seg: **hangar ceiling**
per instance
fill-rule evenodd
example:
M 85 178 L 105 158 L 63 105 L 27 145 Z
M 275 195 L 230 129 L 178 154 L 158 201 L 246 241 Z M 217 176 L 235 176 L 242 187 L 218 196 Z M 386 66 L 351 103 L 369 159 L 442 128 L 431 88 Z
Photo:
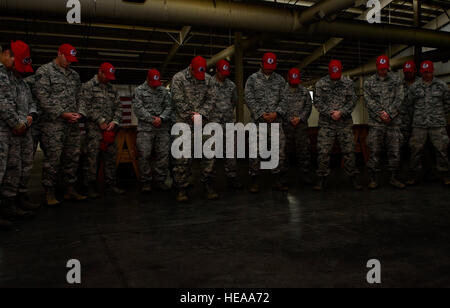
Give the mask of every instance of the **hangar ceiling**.
M 96 20 L 83 20 L 83 24 L 69 24 L 63 20 L 40 13 L 32 16 L 25 16 L 15 12 L 0 10 L 0 39 L 1 43 L 14 39 L 24 40 L 31 45 L 34 65 L 38 66 L 49 62 L 54 56 L 59 45 L 68 42 L 77 47 L 80 62 L 74 66 L 85 81 L 92 77 L 101 62 L 106 61 L 113 63 L 117 68 L 118 82 L 125 84 L 140 84 L 145 78 L 147 69 L 153 67 L 164 68 L 162 79 L 167 82 L 177 72 L 187 67 L 192 57 L 199 55 L 209 58 L 234 44 L 234 33 L 233 29 L 154 23 L 135 25 L 131 16 L 128 24 L 114 23 L 103 23 Z M 341 59 L 346 70 L 358 68 L 395 45 L 360 39 L 342 39 L 324 35 L 315 35 L 301 32 L 297 34 L 278 34 L 264 40 L 260 40 L 244 53 L 244 70 L 245 78 L 258 69 L 261 56 L 264 52 L 273 51 L 279 55 L 279 71 L 284 74 L 292 67 L 301 64 L 304 81 L 317 79 L 326 74 L 328 61 L 333 58 Z M 382 23 L 407 27 L 414 27 L 413 0 L 384 0 L 385 6 L 382 11 Z M 449 22 L 450 1 L 438 0 L 422 0 L 420 27 L 435 25 L 438 29 Z M 238 2 L 268 6 L 272 8 L 288 8 L 301 12 L 321 1 L 281 0 L 243 0 Z M 359 1 L 360 5 L 346 9 L 331 17 L 335 21 L 352 21 L 362 17 L 367 9 L 365 1 Z M 243 39 L 256 37 L 262 33 L 243 30 Z M 309 61 L 305 62 L 306 57 L 317 54 Z M 180 36 L 183 40 L 183 44 L 179 46 Z M 214 0 L 204 0 L 210 2 Z

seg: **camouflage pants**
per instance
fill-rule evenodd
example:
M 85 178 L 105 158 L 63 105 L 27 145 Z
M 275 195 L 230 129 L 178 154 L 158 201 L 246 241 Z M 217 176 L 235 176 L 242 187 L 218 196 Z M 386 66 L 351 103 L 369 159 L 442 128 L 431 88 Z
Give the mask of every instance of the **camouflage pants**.
M 104 164 L 104 170 L 105 184 L 109 186 L 116 184 L 116 170 L 117 148 L 115 143 L 109 145 L 106 151 L 100 151 L 100 144 L 102 140 L 102 134 L 100 130 L 94 130 L 88 129 L 86 132 L 86 138 L 85 143 L 86 155 L 83 166 L 84 176 L 84 185 L 87 186 L 91 183 L 97 181 L 99 160 L 102 159 Z
M 329 176 L 331 172 L 330 165 L 330 157 L 336 139 L 339 143 L 344 162 L 344 171 L 348 176 L 352 176 L 358 173 L 356 166 L 355 153 L 354 151 L 355 147 L 354 134 L 353 129 L 350 125 L 349 127 L 336 128 L 328 127 L 321 127 L 318 136 L 318 166 L 317 175 L 320 177 L 325 177 Z
M 402 126 L 401 128 L 402 138 L 403 136 L 402 141 L 403 141 L 402 144 L 403 147 L 409 146 L 409 142 L 412 134 L 412 128 L 410 127 L 404 127 Z
M 33 155 L 35 155 L 38 147 L 39 143 L 41 143 L 41 130 L 39 126 L 40 125 L 33 124 L 33 126 L 31 127 L 33 142 Z
M 388 158 L 388 171 L 400 171 L 401 153 L 401 149 L 403 138 L 400 128 L 396 127 L 370 127 L 368 139 L 368 143 L 370 151 L 370 157 L 368 163 L 368 169 L 372 172 L 381 172 L 380 162 L 383 146 L 385 146 L 387 150 Z
M 422 157 L 424 149 L 426 143 L 428 138 L 429 138 L 435 149 L 437 160 L 437 170 L 441 172 L 448 172 L 450 169 L 448 154 L 449 138 L 445 127 L 440 128 L 425 129 L 421 128 L 414 128 L 410 142 L 411 152 L 412 150 L 410 170 L 415 171 L 420 171 L 422 168 Z
M 311 158 L 309 149 L 310 141 L 309 142 L 308 128 L 306 124 L 301 124 L 296 128 L 290 124 L 284 126 L 284 131 L 286 138 L 286 156 L 285 163 L 283 167 L 283 172 L 287 172 L 289 169 L 289 164 L 288 153 L 295 152 L 296 156 L 296 163 L 301 172 L 306 173 L 310 171 Z
M 22 136 L 11 136 L 10 140 L 10 144 L 7 161 L 7 167 L 5 172 L 1 189 L 1 193 L 3 197 L 14 197 L 18 195 L 18 193 L 26 193 L 28 190 L 28 185 L 33 165 L 33 143 L 31 130 L 28 130 L 26 134 Z
M 176 159 L 174 163 L 173 174 L 175 184 L 177 188 L 187 188 L 189 185 L 189 179 L 192 173 L 192 167 L 193 159 L 185 158 Z M 202 173 L 201 178 L 201 182 L 205 184 L 208 183 L 212 183 L 215 177 L 215 159 L 211 159 L 201 158 L 201 167 Z M 192 150 L 194 147 L 194 134 L 192 133 L 191 143 L 192 145 Z M 210 138 L 210 136 L 203 136 L 203 145 L 206 140 Z M 190 157 L 194 157 L 193 155 Z
M 44 152 L 44 159 L 42 181 L 44 187 L 54 187 L 56 186 L 59 173 L 62 172 L 64 185 L 70 185 L 75 184 L 77 180 L 77 171 L 79 164 L 80 151 L 81 133 L 78 124 L 74 125 L 65 123 L 60 121 L 55 122 L 50 122 L 42 123 L 41 129 L 42 133 L 41 146 Z
M 7 166 L 8 153 L 9 151 L 11 139 L 11 133 L 9 132 L 1 132 L 0 130 L 0 186 L 2 185 Z
M 228 178 L 233 178 L 237 177 L 237 145 L 236 132 L 233 138 L 234 138 L 234 158 L 224 158 L 224 165 L 225 173 Z M 228 145 L 227 146 L 226 124 L 222 124 L 222 127 L 224 135 L 224 156 L 226 157 L 226 152 Z
M 157 182 L 164 183 L 168 175 L 169 167 L 170 135 L 168 130 L 166 131 L 150 132 L 142 131 L 138 132 L 137 139 L 137 149 L 139 158 L 140 180 L 143 183 L 150 184 L 152 181 L 152 166 L 151 159 L 153 152 L 155 155 L 155 160 L 153 164 L 154 177 Z
M 277 167 L 271 170 L 273 174 L 279 174 L 282 170 L 285 163 L 285 155 L 286 141 L 284 131 L 282 125 L 283 124 L 279 124 L 279 163 Z M 256 176 L 259 174 L 261 161 L 260 157 L 260 153 L 258 145 L 259 145 L 259 137 L 260 133 L 258 129 L 257 140 L 258 140 L 257 144 L 250 141 L 249 147 L 257 147 L 257 159 L 250 158 L 250 165 L 249 172 L 250 176 Z M 271 127 L 269 124 L 267 127 L 268 132 L 267 137 L 267 148 L 270 148 L 272 139 L 271 132 Z

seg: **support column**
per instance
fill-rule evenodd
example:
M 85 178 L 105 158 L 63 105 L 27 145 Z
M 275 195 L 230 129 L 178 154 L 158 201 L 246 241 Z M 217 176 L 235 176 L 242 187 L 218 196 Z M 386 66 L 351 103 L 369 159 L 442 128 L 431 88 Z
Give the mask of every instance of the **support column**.
M 244 56 L 244 52 L 242 42 L 242 32 L 235 32 L 235 82 L 237 87 L 238 93 L 238 101 L 236 109 L 236 116 L 237 122 L 244 122 L 244 61 L 243 63 Z
M 413 0 L 414 18 L 414 24 L 417 29 L 421 28 L 421 23 L 420 25 L 421 17 L 421 1 L 423 0 Z M 415 45 L 414 50 L 415 61 L 417 65 L 418 67 L 422 61 L 422 46 L 418 45 Z

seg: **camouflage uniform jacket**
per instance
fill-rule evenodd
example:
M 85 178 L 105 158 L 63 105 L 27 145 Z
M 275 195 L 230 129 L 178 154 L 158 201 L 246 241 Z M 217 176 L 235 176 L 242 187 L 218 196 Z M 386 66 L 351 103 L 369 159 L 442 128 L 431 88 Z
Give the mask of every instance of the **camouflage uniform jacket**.
M 32 75 L 23 79 L 23 80 L 28 86 L 31 92 L 32 97 L 33 101 L 32 105 L 35 109 L 35 111 L 33 115 L 33 121 L 35 124 L 38 120 L 40 116 L 40 112 L 38 106 L 38 100 L 36 94 L 36 75 Z
M 60 116 L 64 113 L 79 113 L 79 94 L 81 86 L 81 82 L 78 73 L 71 69 L 64 69 L 59 67 L 54 61 L 39 68 L 36 73 L 36 94 L 39 101 L 38 107 L 41 111 L 41 118 L 43 122 L 53 122 L 56 120 L 63 121 Z
M 234 115 L 234 110 L 237 104 L 238 98 L 237 89 L 235 84 L 231 80 L 227 78 L 224 82 L 219 82 L 214 75 L 211 79 L 211 86 L 209 90 L 208 99 L 213 106 L 214 117 L 211 119 L 215 122 L 224 124 L 227 123 L 233 123 L 235 118 Z
M 409 84 L 405 79 L 403 82 L 403 87 L 405 96 L 404 97 L 404 101 L 401 108 L 400 115 L 402 123 L 401 122 L 402 127 L 411 127 L 412 123 L 411 111 L 407 101 L 407 95 L 410 87 L 416 82 L 420 80 L 421 79 L 417 77 L 414 82 L 413 84 Z
M 288 124 L 292 118 L 300 118 L 303 123 L 307 123 L 312 111 L 312 101 L 310 93 L 306 88 L 300 85 L 298 87 L 294 88 L 287 84 L 286 84 L 284 92 L 286 104 L 285 120 Z
M 369 113 L 369 126 L 400 126 L 402 121 L 400 114 L 402 105 L 404 101 L 404 91 L 402 83 L 400 79 L 396 74 L 389 72 L 383 82 L 377 73 L 367 79 L 364 84 L 364 95 Z M 386 111 L 392 120 L 389 124 L 385 124 L 379 116 L 382 111 Z
M 178 73 L 173 77 L 171 89 L 172 101 L 174 108 L 177 122 L 191 123 L 192 112 L 196 112 L 202 115 L 203 119 L 210 120 L 213 110 L 213 106 L 208 102 L 207 97 L 211 80 L 211 78 L 207 73 L 204 81 L 197 80 L 194 76 L 191 75 L 189 67 L 188 68 Z
M 430 128 L 447 127 L 447 117 L 450 112 L 450 91 L 446 83 L 441 80 L 434 78 L 431 85 L 427 85 L 421 80 L 418 81 L 411 86 L 408 92 L 407 97 L 408 104 L 410 107 L 413 122 L 412 126 L 419 128 Z
M 27 83 L 23 79 L 19 77 L 15 77 L 15 81 L 17 85 L 17 99 L 16 101 L 17 111 L 22 122 L 27 122 L 27 116 L 32 116 L 36 114 L 36 102 L 33 98 L 31 91 Z
M 17 96 L 17 85 L 11 72 L 8 72 L 4 66 L 0 62 L 0 131 L 4 132 L 8 132 L 12 129 L 18 127 L 21 123 L 25 123 L 21 119 L 16 106 Z
M 280 122 L 284 117 L 286 109 L 284 92 L 286 81 L 282 76 L 274 72 L 267 78 L 261 70 L 249 77 L 245 87 L 245 98 L 253 119 L 255 121 L 260 120 L 264 113 L 268 113 L 277 112 L 279 116 L 276 122 Z
M 163 120 L 163 124 L 161 128 L 167 128 L 171 121 L 172 113 L 171 99 L 167 89 L 161 86 L 153 90 L 146 82 L 135 89 L 133 98 L 132 107 L 135 114 L 138 120 L 138 131 L 155 131 L 160 129 L 156 128 L 152 125 L 154 121 L 153 117 L 159 117 Z
M 80 93 L 80 113 L 84 115 L 86 119 L 87 125 L 91 126 L 95 123 L 96 127 L 104 123 L 108 124 L 112 122 L 119 126 L 122 118 L 122 110 L 120 100 L 118 93 L 111 84 L 103 84 L 99 83 L 97 75 L 89 81 L 83 84 Z
M 314 105 L 319 112 L 319 127 L 345 127 L 353 125 L 352 113 L 356 105 L 357 98 L 353 81 L 347 78 L 343 78 L 337 81 L 333 81 L 328 75 L 317 82 L 315 86 L 314 101 Z M 342 113 L 340 121 L 336 121 L 332 119 L 332 110 L 340 111 Z

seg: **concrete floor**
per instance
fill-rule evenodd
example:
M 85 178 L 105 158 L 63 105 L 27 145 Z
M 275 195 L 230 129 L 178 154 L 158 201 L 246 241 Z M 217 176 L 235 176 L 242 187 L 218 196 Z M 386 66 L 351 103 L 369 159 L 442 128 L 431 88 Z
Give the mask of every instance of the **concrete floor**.
M 174 203 L 174 193 L 157 193 L 147 196 L 140 196 L 134 180 L 120 182 L 128 191 L 124 197 L 110 197 L 86 203 L 69 203 L 58 209 L 42 208 L 34 221 L 18 223 L 16 232 L 0 233 L 0 287 L 66 287 L 66 262 L 70 259 L 79 259 L 82 267 L 82 287 L 340 287 L 373 287 L 366 282 L 367 261 L 374 258 L 380 259 L 382 267 L 382 287 L 450 287 L 450 191 L 437 183 L 425 183 L 421 186 L 399 192 L 386 186 L 375 192 L 355 192 L 348 188 L 346 179 L 338 173 L 330 182 L 331 188 L 325 193 L 317 193 L 299 184 L 292 171 L 291 183 L 296 183 L 288 194 L 272 192 L 268 182 L 264 184 L 262 193 L 258 195 L 228 192 L 222 182 L 218 184 L 222 197 L 219 201 L 210 203 L 203 201 L 198 183 L 194 188 L 195 201 L 187 206 Z M 32 179 L 32 195 L 40 196 L 40 171 L 37 166 Z M 244 164 L 241 171 L 244 178 L 246 172 Z

